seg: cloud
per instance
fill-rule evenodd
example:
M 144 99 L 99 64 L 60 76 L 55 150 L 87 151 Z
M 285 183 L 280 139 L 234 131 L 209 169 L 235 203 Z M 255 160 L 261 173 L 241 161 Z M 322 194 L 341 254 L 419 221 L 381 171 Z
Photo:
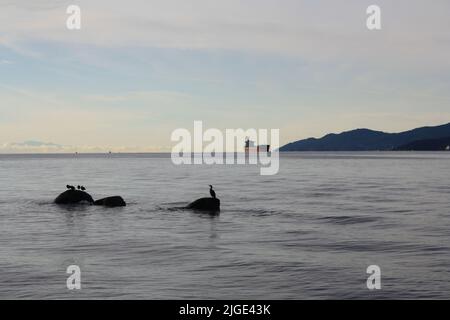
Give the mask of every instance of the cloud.
M 167 104 L 185 102 L 194 98 L 191 95 L 180 92 L 172 91 L 132 91 L 119 94 L 93 94 L 84 96 L 85 100 L 93 102 L 108 103 L 113 103 L 118 102 L 118 103 L 142 101 L 148 104 L 167 105 Z
M 207 50 L 233 50 L 298 56 L 312 60 L 328 61 L 332 59 L 357 59 L 364 61 L 388 63 L 392 66 L 405 65 L 412 66 L 419 61 L 431 65 L 449 66 L 448 54 L 450 41 L 449 24 L 446 14 L 450 9 L 450 3 L 445 0 L 436 0 L 431 4 L 418 0 L 378 1 L 382 9 L 383 30 L 370 33 L 366 27 L 366 7 L 372 3 L 368 1 L 351 0 L 338 4 L 330 1 L 256 0 L 230 0 L 213 3 L 209 0 L 186 1 L 182 0 L 133 0 L 128 2 L 103 0 L 93 1 L 80 0 L 76 2 L 82 9 L 82 28 L 78 31 L 68 31 L 65 25 L 67 3 L 63 1 L 53 3 L 42 1 L 24 1 L 12 2 L 0 12 L 0 43 L 25 54 L 34 54 L 31 43 L 49 41 L 73 46 L 120 47 L 141 47 Z

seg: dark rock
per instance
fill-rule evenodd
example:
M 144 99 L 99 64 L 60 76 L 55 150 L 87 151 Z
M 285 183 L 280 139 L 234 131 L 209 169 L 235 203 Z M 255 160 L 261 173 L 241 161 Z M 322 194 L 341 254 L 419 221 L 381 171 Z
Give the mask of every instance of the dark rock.
M 122 197 L 118 196 L 112 196 L 114 197 L 109 197 L 94 201 L 94 205 L 110 207 L 122 207 L 126 206 L 126 203 Z
M 67 190 L 58 196 L 54 201 L 54 203 L 59 204 L 79 204 L 84 202 L 89 204 L 93 204 L 94 202 L 93 198 L 87 193 L 83 191 L 77 190 Z
M 205 211 L 216 212 L 220 211 L 220 200 L 216 198 L 202 198 L 198 199 L 191 203 L 185 208 L 190 209 Z

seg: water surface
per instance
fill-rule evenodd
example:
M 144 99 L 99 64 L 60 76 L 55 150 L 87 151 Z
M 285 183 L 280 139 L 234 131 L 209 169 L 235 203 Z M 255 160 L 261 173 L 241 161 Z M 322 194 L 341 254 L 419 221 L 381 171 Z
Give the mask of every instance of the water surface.
M 279 175 L 260 176 L 258 167 L 241 165 L 215 166 L 174 166 L 167 155 L 140 154 L 104 155 L 0 155 L 0 298 L 51 299 L 105 298 L 110 299 L 223 299 L 437 298 L 450 298 L 450 153 L 295 153 L 282 155 Z M 120 194 L 128 201 L 128 207 L 111 209 L 96 207 L 62 207 L 52 204 L 52 200 L 65 189 L 66 184 L 85 185 L 94 198 Z M 208 184 L 213 184 L 222 204 L 221 214 L 217 216 L 170 209 L 208 195 Z M 373 264 L 380 265 L 382 272 L 382 291 L 369 291 L 366 286 L 366 267 Z M 82 273 L 82 289 L 69 291 L 66 287 L 66 267 L 73 264 L 79 265 Z

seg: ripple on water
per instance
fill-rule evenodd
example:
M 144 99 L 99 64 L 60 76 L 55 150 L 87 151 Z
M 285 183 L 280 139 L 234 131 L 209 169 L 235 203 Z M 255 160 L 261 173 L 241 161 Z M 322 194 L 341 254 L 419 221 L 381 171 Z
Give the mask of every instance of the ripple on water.
M 340 225 L 362 224 L 363 223 L 375 223 L 384 220 L 380 217 L 358 216 L 329 216 L 325 217 L 321 217 L 316 219 L 322 222 Z

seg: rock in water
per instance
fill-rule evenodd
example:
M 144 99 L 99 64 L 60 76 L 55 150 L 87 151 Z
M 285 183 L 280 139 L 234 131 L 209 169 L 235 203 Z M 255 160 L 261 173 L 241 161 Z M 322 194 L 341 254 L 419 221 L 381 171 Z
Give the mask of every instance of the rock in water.
M 188 205 L 186 208 L 190 209 L 199 210 L 205 211 L 216 212 L 220 211 L 220 200 L 216 198 L 201 198 L 196 200 Z
M 109 197 L 94 201 L 94 205 L 110 207 L 122 207 L 126 206 L 126 203 L 122 197 L 118 196 L 112 196 L 114 197 Z
M 67 190 L 58 196 L 54 201 L 54 203 L 59 204 L 79 204 L 85 202 L 89 204 L 93 204 L 94 201 L 92 197 L 87 193 L 83 191 L 77 190 Z

